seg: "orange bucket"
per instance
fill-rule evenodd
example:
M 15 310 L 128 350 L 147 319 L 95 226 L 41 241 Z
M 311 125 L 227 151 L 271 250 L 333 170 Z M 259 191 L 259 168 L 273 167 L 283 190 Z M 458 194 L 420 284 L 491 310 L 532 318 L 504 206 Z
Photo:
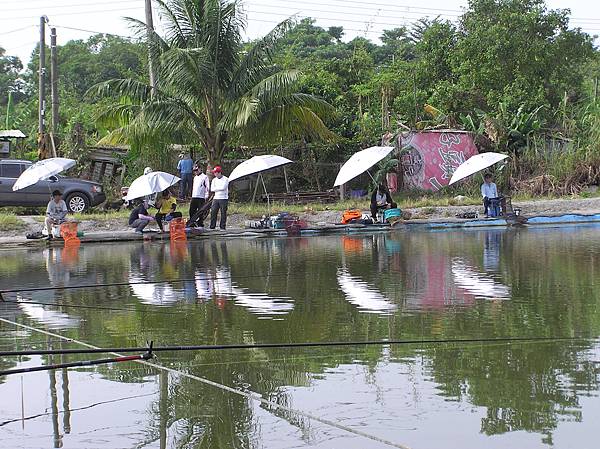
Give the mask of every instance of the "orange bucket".
M 70 244 L 77 243 L 81 243 L 77 236 L 77 232 L 78 222 L 65 222 L 60 225 L 60 236 L 65 240 L 65 245 Z
M 169 229 L 170 231 L 170 237 L 171 241 L 187 241 L 186 233 L 185 228 L 186 230 L 185 221 L 181 218 L 175 218 L 171 220 Z

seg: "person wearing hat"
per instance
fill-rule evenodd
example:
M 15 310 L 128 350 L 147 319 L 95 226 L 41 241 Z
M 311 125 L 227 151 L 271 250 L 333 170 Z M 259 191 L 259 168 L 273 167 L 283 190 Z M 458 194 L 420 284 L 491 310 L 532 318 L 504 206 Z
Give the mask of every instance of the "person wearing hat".
M 48 236 L 50 239 L 52 236 L 52 229 L 53 225 L 59 225 L 66 222 L 66 217 L 68 210 L 65 202 L 62 198 L 62 193 L 58 190 L 54 190 L 52 193 L 52 198 L 48 204 L 46 212 L 45 225 Z
M 215 166 L 213 170 L 214 177 L 211 183 L 211 191 L 214 195 L 211 210 L 210 229 L 215 229 L 216 225 L 217 215 L 220 209 L 221 214 L 220 219 L 220 230 L 226 230 L 228 199 L 228 189 L 229 179 L 222 174 L 222 170 L 220 166 Z
M 181 153 L 179 157 L 181 158 L 178 162 L 177 169 L 179 172 L 181 178 L 179 195 L 180 199 L 186 199 L 189 195 L 191 191 L 192 187 L 193 175 L 193 161 L 187 153 Z

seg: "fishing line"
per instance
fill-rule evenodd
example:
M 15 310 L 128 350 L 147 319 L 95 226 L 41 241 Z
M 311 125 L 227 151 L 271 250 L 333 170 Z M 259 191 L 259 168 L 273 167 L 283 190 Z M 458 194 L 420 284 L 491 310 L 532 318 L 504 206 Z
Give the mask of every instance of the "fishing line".
M 72 412 L 84 410 L 92 408 L 101 405 L 109 404 L 122 401 L 141 398 L 143 397 L 154 396 L 160 392 L 156 391 L 151 393 L 125 397 L 110 400 L 99 402 L 76 408 L 65 410 L 59 410 L 58 413 L 63 414 L 67 412 Z M 16 422 L 25 421 L 38 418 L 44 416 L 52 415 L 52 411 L 47 413 L 42 413 L 30 416 L 23 418 L 18 418 L 1 422 L 0 423 L 0 427 L 4 426 L 8 424 Z
M 153 352 L 200 351 L 211 350 L 270 349 L 284 349 L 314 347 L 376 346 L 391 345 L 452 344 L 479 343 L 545 342 L 554 341 L 573 341 L 588 340 L 592 338 L 582 337 L 501 337 L 499 338 L 477 338 L 455 339 L 423 339 L 389 340 L 346 341 L 320 342 L 272 343 L 215 345 L 189 345 L 167 346 L 156 346 L 152 348 Z M 14 351 L 0 351 L 0 356 L 46 355 L 111 353 L 118 352 L 141 352 L 146 351 L 148 347 L 126 347 L 104 348 L 93 347 L 86 349 L 49 349 Z M 3 322 L 12 323 L 11 321 L 0 318 Z
M 302 416 L 321 423 L 325 425 L 393 447 L 401 449 L 411 449 L 407 446 L 394 442 L 376 436 L 315 415 L 311 413 L 285 406 L 264 398 L 259 394 L 252 391 L 242 391 L 210 380 L 205 378 L 143 360 L 137 360 L 136 362 L 150 367 L 168 372 L 179 376 L 198 381 L 207 385 L 215 387 L 228 392 L 233 393 L 251 400 L 259 402 L 267 407 Z M 67 338 L 58 334 L 15 322 L 0 317 L 0 321 L 37 332 L 50 336 L 60 338 Z M 102 349 L 85 342 L 71 339 L 74 342 L 90 349 L 100 350 Z M 122 358 L 122 354 L 112 352 L 111 354 Z

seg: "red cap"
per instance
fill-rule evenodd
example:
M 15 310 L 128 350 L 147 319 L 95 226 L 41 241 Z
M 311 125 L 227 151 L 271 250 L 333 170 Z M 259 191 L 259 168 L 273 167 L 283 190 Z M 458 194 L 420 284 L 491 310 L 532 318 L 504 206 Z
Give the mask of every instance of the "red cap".
M 214 172 L 212 173 L 221 172 L 222 172 L 222 170 L 220 166 L 215 166 L 212 171 Z

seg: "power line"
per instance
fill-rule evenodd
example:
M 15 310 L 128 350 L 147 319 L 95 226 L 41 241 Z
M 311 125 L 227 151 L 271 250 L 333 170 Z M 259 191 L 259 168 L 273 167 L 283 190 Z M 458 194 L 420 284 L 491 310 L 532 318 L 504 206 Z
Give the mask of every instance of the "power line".
M 113 33 L 109 33 L 102 31 L 92 30 L 73 27 L 61 25 L 58 25 L 52 24 L 55 28 L 71 30 L 84 32 L 92 34 L 99 34 L 118 37 L 125 39 L 131 40 L 135 40 L 136 38 L 132 36 L 127 36 Z
M 382 6 L 388 8 L 393 8 L 407 10 L 413 10 L 438 11 L 444 12 L 463 13 L 464 11 L 453 9 L 447 9 L 426 7 L 407 5 L 397 4 L 391 4 L 372 2 L 367 2 L 351 0 L 328 0 L 332 2 L 342 3 L 341 7 L 347 10 L 347 4 L 368 5 L 372 10 L 374 6 Z M 284 0 L 280 0 L 281 2 L 286 3 L 293 3 L 295 7 L 300 5 L 303 3 L 310 3 L 303 0 L 295 1 Z M 323 5 L 322 3 L 318 5 Z
M 366 13 L 362 12 L 357 12 L 335 11 L 330 10 L 308 9 L 302 9 L 301 12 L 311 13 L 313 12 L 330 14 L 355 16 L 365 17 Z M 400 19 L 404 20 L 417 21 L 419 18 L 414 18 L 403 16 L 394 16 L 385 14 L 385 19 Z M 270 6 L 264 5 L 264 7 L 281 8 L 276 6 Z M 376 14 L 380 12 L 380 10 L 375 10 Z M 257 10 L 253 12 L 258 12 Z M 263 5 L 260 5 L 262 7 Z M 375 16 L 375 14 L 372 15 Z M 343 19 L 345 21 L 347 20 Z
M 306 8 L 300 7 L 305 3 L 310 5 L 325 6 L 321 3 L 301 2 L 299 4 L 295 4 L 294 8 L 283 6 L 264 4 L 260 3 L 255 6 L 282 9 L 291 9 L 312 12 L 319 12 L 346 15 L 359 15 L 364 17 L 367 13 L 363 11 L 359 12 L 347 12 L 348 10 L 367 9 L 372 13 L 378 13 L 376 12 L 387 11 L 384 9 L 369 7 L 344 7 L 344 11 L 316 9 L 312 7 Z M 461 17 L 457 14 L 429 13 L 414 11 L 416 12 L 408 11 L 393 11 L 387 10 L 388 11 L 396 13 L 402 12 L 404 14 L 409 14 L 423 16 L 436 16 Z M 394 16 L 386 14 L 385 18 L 393 18 L 414 19 L 412 18 Z
M 112 0 L 107 2 L 97 3 L 92 3 L 94 2 L 86 3 L 71 4 L 59 5 L 47 5 L 31 7 L 15 8 L 2 8 L 2 12 L 21 11 L 38 11 L 42 9 L 49 11 L 53 11 L 56 9 L 72 8 L 96 6 L 102 6 L 114 4 L 133 3 L 139 3 L 138 0 Z
M 132 11 L 134 10 L 139 11 L 143 11 L 143 8 L 135 7 L 131 7 L 129 8 L 106 9 L 104 10 L 94 10 L 74 12 L 64 13 L 57 13 L 52 16 L 61 16 L 84 15 L 90 15 L 99 13 L 112 12 L 119 12 Z M 0 21 L 12 21 L 18 19 L 32 19 L 39 18 L 39 16 L 14 16 L 12 17 L 4 17 L 0 18 Z
M 0 33 L 0 36 L 5 35 L 11 34 L 17 32 L 37 27 L 37 25 L 30 25 L 16 29 Z

